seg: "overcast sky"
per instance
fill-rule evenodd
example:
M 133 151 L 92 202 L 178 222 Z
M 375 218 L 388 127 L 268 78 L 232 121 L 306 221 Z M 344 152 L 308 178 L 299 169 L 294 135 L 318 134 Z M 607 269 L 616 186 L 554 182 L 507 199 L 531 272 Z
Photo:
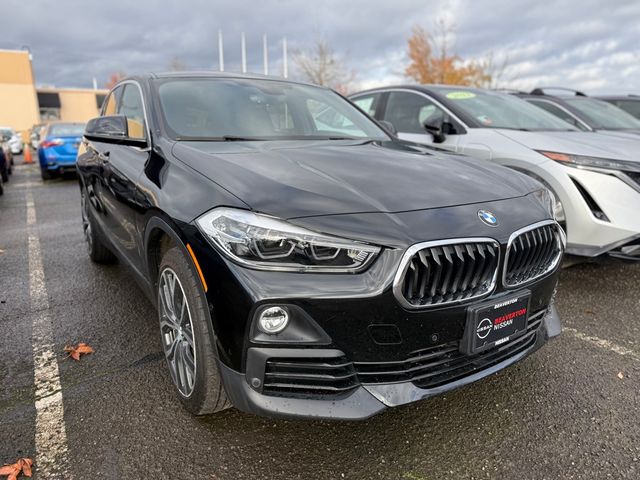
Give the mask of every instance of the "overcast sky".
M 177 59 L 189 69 L 218 69 L 217 33 L 220 28 L 224 33 L 226 70 L 240 71 L 240 32 L 246 31 L 249 71 L 262 72 L 262 33 L 268 34 L 271 74 L 281 73 L 281 37 L 287 36 L 290 50 L 310 48 L 316 38 L 325 38 L 347 67 L 356 73 L 357 88 L 407 81 L 402 74 L 407 63 L 406 43 L 414 24 L 430 30 L 439 17 L 456 26 L 454 42 L 457 53 L 464 59 L 481 59 L 492 53 L 499 63 L 506 56 L 509 62 L 500 86 L 530 89 L 537 85 L 561 85 L 593 92 L 640 92 L 640 0 L 511 1 L 483 0 L 395 0 L 388 2 L 365 0 L 306 1 L 288 0 L 233 1 L 191 0 L 156 2 L 148 0 L 60 0 L 56 2 L 36 0 L 2 0 L 4 16 L 0 37 L 0 48 L 13 49 L 28 45 L 33 53 L 37 84 L 70 87 L 90 87 L 94 76 L 103 87 L 112 72 L 166 71 L 172 59 Z

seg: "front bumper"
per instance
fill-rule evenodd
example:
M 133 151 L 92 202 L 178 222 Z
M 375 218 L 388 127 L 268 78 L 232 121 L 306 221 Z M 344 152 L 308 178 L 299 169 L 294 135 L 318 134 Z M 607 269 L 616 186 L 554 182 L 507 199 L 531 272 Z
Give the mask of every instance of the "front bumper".
M 567 230 L 568 238 L 567 253 L 580 256 L 595 257 L 631 244 L 640 237 L 640 217 L 637 213 L 640 208 L 640 183 L 618 172 L 612 171 L 594 171 L 566 166 L 562 166 L 566 174 L 575 184 L 568 187 L 573 192 L 576 200 L 573 204 L 563 203 L 567 211 Z M 596 217 L 593 213 L 593 208 L 607 215 L 605 220 Z M 578 189 L 577 184 L 582 190 Z
M 358 420 L 365 419 L 381 412 L 388 408 L 419 401 L 472 383 L 499 371 L 519 361 L 537 350 L 551 338 L 558 336 L 561 331 L 560 319 L 553 305 L 541 317 L 539 325 L 527 335 L 530 337 L 517 352 L 483 368 L 481 367 L 465 376 L 433 388 L 422 388 L 414 382 L 384 383 L 362 383 L 343 396 L 328 398 L 295 398 L 262 394 L 255 388 L 250 385 L 246 374 L 235 371 L 220 362 L 220 370 L 227 393 L 235 407 L 247 412 L 255 414 L 288 418 L 304 418 Z M 261 352 L 253 355 L 254 358 L 266 358 L 275 352 Z M 299 350 L 277 352 L 281 356 L 297 354 Z M 323 350 L 324 355 L 341 355 L 340 351 Z M 498 347 L 506 351 L 508 346 Z M 313 354 L 313 351 L 306 350 L 307 354 Z
M 527 226 L 537 224 L 546 212 L 528 196 L 480 205 L 470 205 L 389 215 L 380 213 L 345 215 L 296 220 L 297 224 L 324 232 L 357 231 L 357 239 L 374 243 L 382 231 L 388 234 L 380 243 L 387 246 L 367 270 L 357 274 L 301 273 L 254 270 L 238 265 L 219 255 L 194 225 L 183 225 L 185 235 L 197 258 L 209 289 L 207 297 L 223 381 L 230 400 L 239 409 L 265 415 L 352 419 L 365 418 L 392 406 L 405 404 L 467 384 L 501 369 L 532 353 L 548 339 L 561 333 L 557 313 L 551 306 L 558 275 L 557 269 L 522 287 L 509 288 L 496 270 L 496 288 L 482 298 L 482 302 L 503 302 L 526 291 L 530 295 L 527 333 L 480 354 L 462 355 L 460 345 L 464 336 L 470 307 L 479 304 L 479 299 L 414 309 L 404 308 L 392 286 L 407 247 L 435 235 L 434 227 L 442 238 L 465 239 L 481 236 L 491 237 L 499 246 L 498 271 L 506 269 L 507 246 L 513 233 Z M 284 306 L 289 312 L 290 323 L 280 335 L 260 334 L 254 326 L 261 309 L 274 305 Z M 485 226 L 478 219 L 478 208 L 487 208 L 503 221 L 497 228 Z M 313 379 L 311 389 L 296 380 Z M 291 369 L 301 369 L 302 376 L 291 375 Z

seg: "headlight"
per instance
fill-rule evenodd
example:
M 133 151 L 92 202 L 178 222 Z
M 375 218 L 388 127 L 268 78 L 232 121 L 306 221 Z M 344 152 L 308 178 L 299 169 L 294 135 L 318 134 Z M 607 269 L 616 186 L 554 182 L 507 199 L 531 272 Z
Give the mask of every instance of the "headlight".
M 532 193 L 540 202 L 544 206 L 551 217 L 556 221 L 560 223 L 565 222 L 565 216 L 563 207 L 561 203 L 550 189 L 546 188 L 543 188 Z
M 628 161 L 586 156 L 561 153 L 544 151 L 539 151 L 537 152 L 552 160 L 572 166 L 579 167 L 587 167 L 610 170 L 625 171 L 640 172 L 640 163 Z
M 206 237 L 224 254 L 233 260 L 250 267 L 265 270 L 291 271 L 354 272 L 362 270 L 368 266 L 380 251 L 379 247 L 317 233 L 285 222 L 276 218 L 247 211 L 228 208 L 218 208 L 203 215 L 196 220 L 196 224 Z

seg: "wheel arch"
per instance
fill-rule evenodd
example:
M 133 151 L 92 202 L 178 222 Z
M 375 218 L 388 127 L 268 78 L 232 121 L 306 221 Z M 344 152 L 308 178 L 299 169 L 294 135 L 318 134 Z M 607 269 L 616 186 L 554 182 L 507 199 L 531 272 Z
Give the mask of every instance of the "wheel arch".
M 156 293 L 158 277 L 162 256 L 167 250 L 175 246 L 183 253 L 196 278 L 200 278 L 198 273 L 199 267 L 194 263 L 194 258 L 187 248 L 188 241 L 175 223 L 162 211 L 154 210 L 146 223 L 144 233 L 144 250 L 149 289 L 154 305 L 157 309 L 157 297 Z M 208 295 L 201 280 L 197 282 L 200 293 L 204 299 L 207 306 L 205 310 L 211 327 L 210 333 L 212 345 L 216 348 L 216 357 L 220 358 L 220 352 L 224 352 L 217 334 L 218 326 Z
M 154 290 L 153 295 L 155 300 L 155 289 L 161 260 L 164 253 L 173 246 L 177 246 L 186 257 L 190 259 L 191 266 L 196 268 L 186 246 L 186 242 L 183 238 L 178 229 L 168 217 L 160 211 L 153 211 L 145 226 L 144 235 L 144 256 L 146 271 L 148 277 L 149 283 Z

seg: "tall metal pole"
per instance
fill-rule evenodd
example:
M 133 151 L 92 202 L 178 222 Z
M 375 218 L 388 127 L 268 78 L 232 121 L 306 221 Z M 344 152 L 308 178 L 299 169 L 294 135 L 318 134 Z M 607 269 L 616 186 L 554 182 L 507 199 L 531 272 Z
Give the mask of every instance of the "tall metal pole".
M 224 70 L 224 62 L 223 41 L 223 37 L 222 30 L 218 30 L 218 43 L 219 65 L 219 69 L 222 73 Z
M 284 78 L 288 78 L 288 67 L 287 46 L 287 38 L 283 37 L 282 41 L 283 57 L 283 76 Z
M 242 73 L 246 73 L 247 71 L 246 50 L 246 45 L 245 32 L 241 32 L 241 53 L 242 69 Z
M 267 75 L 269 74 L 268 61 L 267 35 L 265 33 L 263 36 L 263 60 L 264 74 Z

